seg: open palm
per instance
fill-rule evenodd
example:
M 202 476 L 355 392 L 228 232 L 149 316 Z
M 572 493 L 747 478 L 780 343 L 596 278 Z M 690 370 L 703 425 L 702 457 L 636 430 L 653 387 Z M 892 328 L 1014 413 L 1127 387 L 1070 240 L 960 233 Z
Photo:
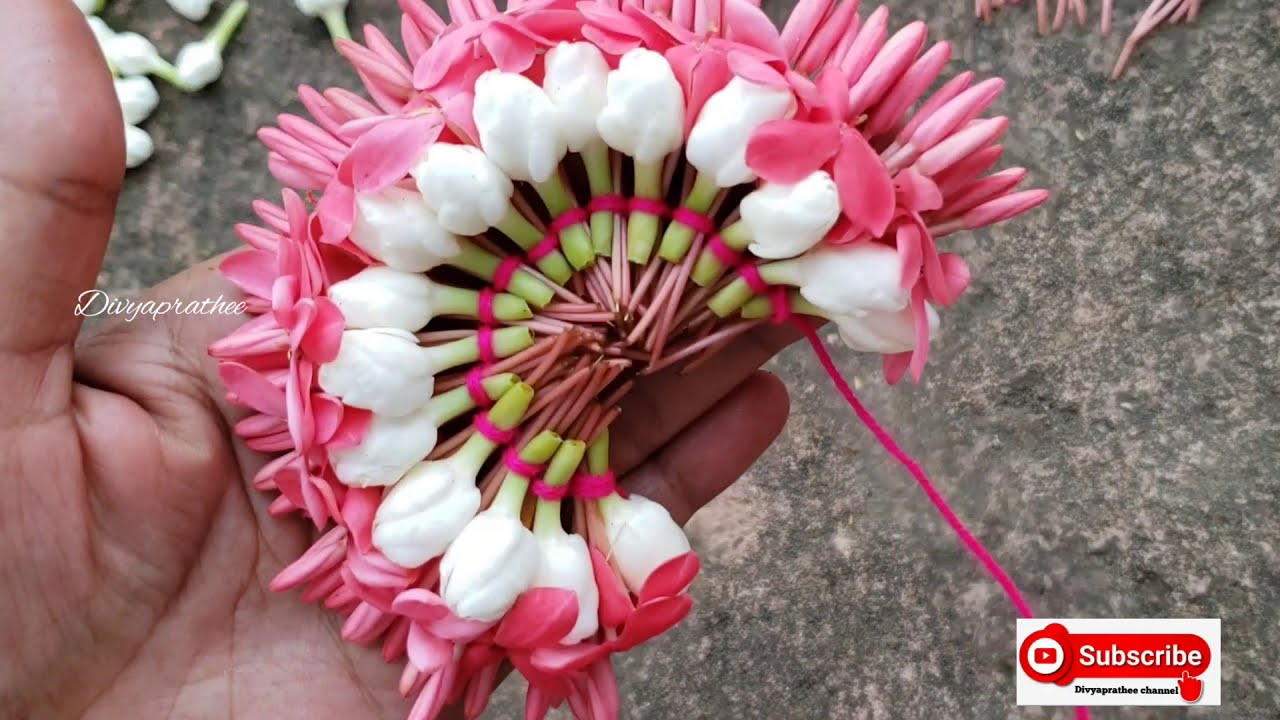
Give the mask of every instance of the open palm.
M 270 579 L 309 545 L 312 531 L 300 521 L 273 519 L 248 483 L 265 458 L 244 448 L 229 430 L 240 412 L 223 402 L 213 363 L 203 349 L 244 319 L 219 315 L 107 320 L 81 337 L 76 297 L 94 285 L 109 235 L 124 165 L 120 113 L 102 60 L 80 13 L 66 0 L 9 0 L 0 30 L 0 368 L 0 623 L 0 718 L 298 717 L 402 717 L 408 705 L 396 692 L 400 667 L 384 664 L 378 652 L 342 642 L 336 615 L 267 589 Z M 662 502 L 681 523 L 746 469 L 781 429 L 788 408 L 785 391 L 776 379 L 756 369 L 792 336 L 771 328 L 747 338 L 689 376 L 658 375 L 632 395 L 616 428 L 613 466 L 628 472 L 625 483 Z M 151 289 L 153 298 L 202 300 L 235 293 L 208 262 Z

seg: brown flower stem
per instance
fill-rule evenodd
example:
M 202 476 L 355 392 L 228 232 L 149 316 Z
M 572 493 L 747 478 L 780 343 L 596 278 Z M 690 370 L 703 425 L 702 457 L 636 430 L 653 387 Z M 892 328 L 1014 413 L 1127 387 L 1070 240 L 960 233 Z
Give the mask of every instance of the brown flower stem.
M 665 265 L 660 283 L 654 293 L 653 299 L 649 306 L 640 316 L 640 320 L 627 337 L 627 344 L 637 344 L 643 340 L 645 332 L 660 315 L 664 304 L 668 302 L 677 281 L 678 267 L 665 262 Z
M 656 362 L 660 357 L 673 329 L 674 317 L 679 308 L 679 300 L 684 294 L 688 286 L 694 263 L 701 250 L 704 241 L 703 237 L 698 237 L 679 266 L 676 275 L 676 280 L 671 293 L 671 299 L 665 303 L 661 311 L 661 317 L 654 333 L 650 335 L 650 342 L 652 353 L 651 362 Z
M 537 396 L 526 416 L 535 415 L 561 400 L 569 392 L 583 383 L 590 373 L 591 368 L 582 368 L 575 371 L 565 378 L 553 388 Z
M 606 407 L 614 406 L 620 403 L 622 399 L 626 395 L 633 389 L 635 384 L 634 380 L 627 380 L 601 401 L 601 404 Z
M 588 411 L 579 418 L 579 419 L 566 434 L 567 437 L 582 439 L 589 437 L 590 432 L 598 422 L 603 412 L 603 407 L 597 404 L 593 404 Z
M 461 430 L 448 439 L 439 443 L 426 458 L 428 460 L 433 460 L 448 456 L 470 438 L 474 432 L 474 427 L 469 426 Z
M 577 332 L 568 332 L 558 337 L 540 363 L 529 376 L 534 381 L 547 373 L 553 366 L 567 351 L 571 342 L 575 348 L 579 344 L 576 342 Z
M 531 192 L 532 188 L 527 188 L 523 186 L 519 186 L 518 192 L 513 193 L 511 200 L 512 206 L 535 228 L 540 232 L 546 233 L 546 226 L 538 214 L 533 211 L 533 207 L 528 197 L 526 197 L 525 192 Z
M 598 310 L 594 312 L 554 313 L 546 312 L 542 313 L 541 317 L 570 323 L 603 324 L 611 323 L 617 318 L 613 312 Z
M 684 346 L 657 362 L 651 364 L 641 371 L 642 375 L 651 374 L 694 355 L 701 351 L 732 339 L 752 328 L 761 324 L 764 320 L 755 320 L 736 323 L 720 329 L 715 332 L 694 341 Z
M 621 413 L 621 408 L 614 407 L 608 410 L 604 416 L 583 440 L 589 444 L 595 443 Z
M 667 264 L 655 261 L 645 266 L 643 272 L 632 293 L 630 299 L 630 303 L 628 307 L 629 314 L 635 315 L 637 306 L 643 299 L 650 286 L 654 281 L 659 270 Z

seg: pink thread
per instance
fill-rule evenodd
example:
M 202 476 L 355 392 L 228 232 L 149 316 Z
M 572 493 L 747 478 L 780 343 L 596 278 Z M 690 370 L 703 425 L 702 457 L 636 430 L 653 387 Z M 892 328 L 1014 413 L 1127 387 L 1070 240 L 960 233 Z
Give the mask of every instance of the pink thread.
M 672 213 L 672 218 L 674 221 L 684 225 L 702 234 L 711 234 L 716 228 L 716 224 L 711 217 L 685 207 L 676 208 Z
M 753 293 L 757 295 L 762 295 L 768 292 L 770 286 L 761 276 L 758 269 L 755 265 L 745 264 L 738 268 L 738 272 L 740 276 L 746 283 Z
M 568 493 L 569 489 L 567 485 L 549 485 L 543 479 L 539 478 L 533 481 L 531 485 L 532 492 L 538 497 L 545 500 L 552 501 L 562 500 Z
M 734 268 L 741 264 L 742 260 L 742 255 L 726 244 L 720 235 L 716 234 L 711 236 L 707 244 L 707 248 L 718 261 L 723 265 L 730 268 Z
M 559 246 L 560 242 L 559 234 L 550 232 L 540 241 L 526 252 L 526 256 L 531 262 L 536 263 L 557 250 Z
M 546 466 L 524 460 L 519 456 L 519 452 L 514 448 L 509 448 L 504 454 L 503 459 L 504 465 L 512 472 L 523 477 L 532 478 L 539 476 L 543 471 Z
M 493 289 L 498 292 L 504 292 L 508 289 L 515 274 L 520 268 L 522 264 L 521 259 L 517 256 L 509 255 L 504 257 L 497 267 L 494 272 L 492 283 Z
M 958 537 L 967 550 L 973 554 L 1000 586 L 1010 601 L 1024 618 L 1034 617 L 1031 609 L 1013 581 L 985 547 L 966 527 L 932 483 L 918 463 L 903 450 L 860 401 L 840 374 L 817 332 L 805 322 L 796 319 L 793 324 L 803 331 L 828 376 L 859 419 L 888 453 L 908 470 L 934 506 Z
M 585 222 L 588 218 L 588 212 L 584 209 L 577 206 L 566 211 L 552 221 L 549 227 L 549 232 L 558 235 L 565 229 L 573 225 Z
M 793 315 L 790 300 L 789 292 L 787 288 L 783 286 L 776 286 L 772 292 L 772 322 L 776 324 L 782 324 L 792 319 Z
M 626 497 L 616 483 L 616 477 L 613 470 L 609 470 L 600 475 L 588 474 L 578 474 L 574 476 L 570 484 L 570 493 L 575 497 L 583 499 L 597 499 L 609 496 L 616 491 Z
M 477 318 L 485 325 L 497 325 L 497 320 L 494 311 L 495 294 L 492 289 L 486 288 L 479 291 Z
M 620 215 L 625 215 L 629 210 L 629 204 L 627 198 L 617 194 L 609 194 L 593 197 L 588 204 L 588 209 L 592 212 L 609 212 Z
M 664 217 L 668 214 L 668 209 L 666 205 L 662 200 L 652 198 L 634 197 L 629 199 L 628 204 L 628 208 L 631 213 L 642 212 L 660 217 Z
M 480 413 L 475 416 L 474 425 L 477 431 L 484 437 L 497 444 L 506 444 L 512 441 L 515 436 L 515 430 L 505 430 L 494 425 L 489 418 L 487 413 Z
M 485 325 L 477 327 L 477 341 L 479 352 L 479 356 L 483 364 L 491 364 L 497 361 L 498 357 L 494 344 L 494 331 L 492 327 Z
M 490 406 L 493 402 L 483 385 L 483 381 L 487 373 L 487 368 L 483 365 L 472 368 L 466 375 L 466 387 L 471 398 L 477 407 L 485 408 Z

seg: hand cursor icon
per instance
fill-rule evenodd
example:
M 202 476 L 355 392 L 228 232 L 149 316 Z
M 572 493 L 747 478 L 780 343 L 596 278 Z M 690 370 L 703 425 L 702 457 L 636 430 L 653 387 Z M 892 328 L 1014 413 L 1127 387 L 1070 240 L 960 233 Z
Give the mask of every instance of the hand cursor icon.
M 1203 681 L 1197 678 L 1190 677 L 1188 671 L 1183 671 L 1182 675 L 1182 679 L 1178 680 L 1180 694 L 1183 700 L 1189 703 L 1193 703 L 1199 700 L 1203 691 Z

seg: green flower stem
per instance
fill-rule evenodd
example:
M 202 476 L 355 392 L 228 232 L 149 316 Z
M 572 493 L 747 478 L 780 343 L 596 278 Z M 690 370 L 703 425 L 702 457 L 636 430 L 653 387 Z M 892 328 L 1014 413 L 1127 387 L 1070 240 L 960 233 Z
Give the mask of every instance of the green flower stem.
M 771 298 L 756 296 L 742 306 L 741 316 L 745 319 L 758 319 L 770 316 L 773 310 L 773 303 Z M 821 317 L 829 319 L 824 311 L 803 298 L 798 292 L 791 292 L 788 297 L 792 311 L 799 314 Z
M 180 79 L 177 67 L 167 60 L 160 58 L 153 65 L 150 70 L 150 74 L 158 78 L 176 88 L 185 92 L 191 92 L 191 88 Z
M 321 14 L 321 19 L 324 23 L 332 39 L 336 41 L 340 39 L 347 40 L 351 40 L 351 36 L 345 15 L 345 7 L 336 7 L 328 10 Z
M 236 0 L 227 7 L 219 18 L 214 26 L 206 36 L 205 40 L 214 45 L 221 51 L 226 48 L 250 10 L 250 0 Z
M 460 252 L 450 260 L 449 264 L 471 275 L 487 281 L 492 281 L 500 262 L 499 258 L 468 241 L 463 240 L 459 242 Z M 533 306 L 540 309 L 546 306 L 554 297 L 554 291 L 532 273 L 522 269 L 517 271 L 512 277 L 509 290 L 513 294 L 523 299 Z
M 662 258 L 673 263 L 681 262 L 688 251 L 696 232 L 682 223 L 672 222 L 667 226 L 658 252 Z M 696 176 L 692 189 L 682 205 L 685 208 L 703 215 L 710 209 L 721 189 L 715 183 L 713 177 L 700 173 Z
M 752 298 L 754 294 L 743 278 L 737 278 L 708 301 L 708 307 L 719 317 L 727 317 L 740 308 Z M 799 266 L 790 259 L 761 265 L 758 269 L 762 279 L 772 285 L 799 285 Z
M 560 240 L 561 247 L 571 265 L 576 269 L 581 269 L 590 265 L 596 259 L 593 247 L 585 226 L 581 224 L 576 224 L 561 231 Z M 557 217 L 577 206 L 558 172 L 544 182 L 534 186 L 552 216 Z
M 612 171 L 608 146 L 600 138 L 596 138 L 584 147 L 581 154 L 587 172 L 589 189 L 592 197 L 608 195 L 613 193 Z M 614 214 L 609 211 L 600 211 L 592 214 L 590 218 L 590 230 L 592 245 L 597 255 L 607 257 L 611 256 L 614 230 Z
M 429 361 L 437 373 L 458 366 L 478 361 L 480 357 L 479 341 L 473 336 L 435 346 L 421 349 L 429 355 Z M 531 346 L 534 341 L 533 333 L 529 329 L 522 327 L 509 327 L 496 330 L 493 334 L 493 345 L 495 353 L 500 357 L 508 357 Z
M 567 485 L 581 463 L 586 451 L 586 444 L 580 440 L 571 440 L 563 443 L 552 458 L 544 474 L 544 481 L 548 486 L 558 487 Z M 554 535 L 563 532 L 560 500 L 549 500 L 540 498 L 536 506 L 534 524 L 534 533 L 540 536 Z
M 648 263 L 657 239 L 659 224 L 659 218 L 651 214 L 643 212 L 633 212 L 629 215 L 627 240 L 628 248 L 628 258 L 630 262 L 643 265 Z M 636 162 L 634 166 L 635 182 L 635 196 L 653 199 L 661 199 L 662 163 L 647 164 Z
M 534 397 L 534 389 L 525 383 L 517 383 L 504 393 L 488 412 L 488 418 L 495 427 L 508 431 L 518 425 L 527 411 Z M 451 458 L 460 463 L 473 475 L 477 474 L 497 445 L 482 434 L 477 432 L 467 439 Z
M 428 402 L 427 411 L 437 427 L 461 416 L 475 407 L 475 402 L 466 385 L 438 394 Z M 487 395 L 495 401 L 516 385 L 519 380 L 514 373 L 501 373 L 485 378 L 481 383 Z
M 531 479 L 514 472 L 508 472 L 505 476 L 499 491 L 490 508 L 512 517 L 520 517 Z M 519 456 L 524 461 L 536 464 L 546 463 L 556 452 L 561 444 L 561 437 L 549 430 L 545 430 L 536 436 L 520 451 Z
M 589 472 L 596 475 L 600 475 L 606 473 L 609 467 L 609 432 L 605 429 L 587 450 L 587 462 Z
M 691 275 L 691 280 L 700 287 L 709 286 L 722 276 L 726 268 L 709 249 L 705 248 L 700 252 Z M 725 228 L 720 233 L 722 242 L 731 249 L 741 252 L 747 248 L 751 241 L 751 237 L 749 231 L 743 222 L 739 220 Z
M 97 0 L 94 6 L 93 13 L 96 15 L 101 14 L 105 10 L 106 4 L 106 0 Z
M 500 231 L 523 249 L 528 250 L 542 241 L 542 234 L 512 206 L 506 216 L 496 227 Z M 563 285 L 571 276 L 573 272 L 563 254 L 557 250 L 552 252 L 537 262 L 538 269 L 556 283 Z
M 434 285 L 432 289 L 432 300 L 436 303 L 436 315 L 449 316 L 479 317 L 479 292 L 446 285 Z M 493 308 L 495 317 L 504 321 L 511 321 L 531 319 L 533 314 L 527 303 L 515 295 L 502 293 L 494 295 Z

